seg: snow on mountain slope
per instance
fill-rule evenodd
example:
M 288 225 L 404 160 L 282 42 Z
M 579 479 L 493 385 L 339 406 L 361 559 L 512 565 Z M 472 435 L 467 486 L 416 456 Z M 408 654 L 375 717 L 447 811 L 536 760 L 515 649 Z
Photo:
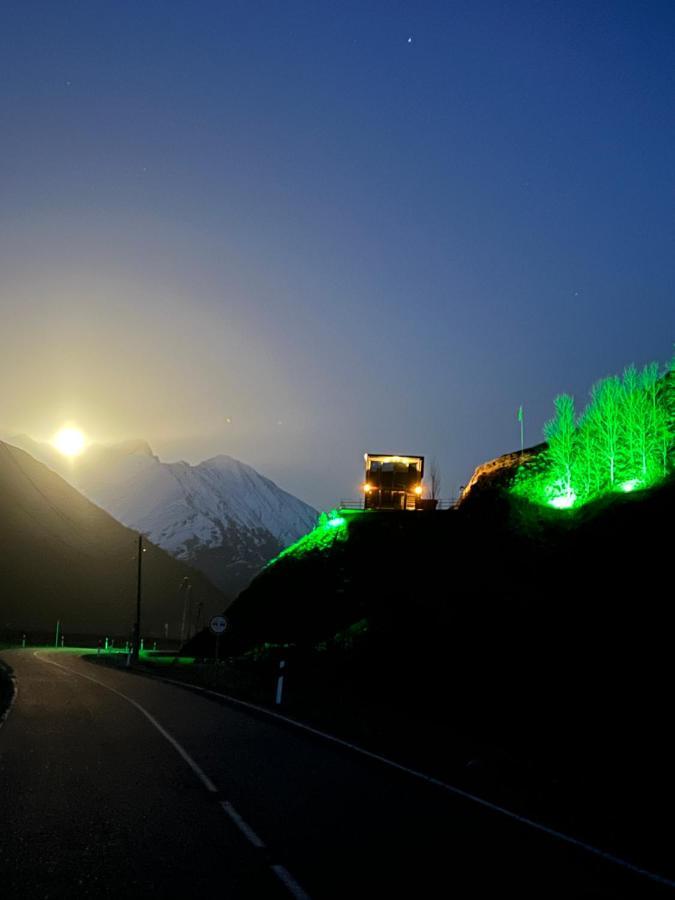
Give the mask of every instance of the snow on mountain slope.
M 228 456 L 220 455 L 193 466 L 186 462 L 166 463 L 159 460 L 144 441 L 135 441 L 108 447 L 94 445 L 74 461 L 65 460 L 49 446 L 21 437 L 14 440 L 33 455 L 57 471 L 88 497 L 125 525 L 141 531 L 168 552 L 204 571 L 217 586 L 231 595 L 241 590 L 269 559 L 313 527 L 317 514 L 313 508 L 283 490 L 249 466 Z

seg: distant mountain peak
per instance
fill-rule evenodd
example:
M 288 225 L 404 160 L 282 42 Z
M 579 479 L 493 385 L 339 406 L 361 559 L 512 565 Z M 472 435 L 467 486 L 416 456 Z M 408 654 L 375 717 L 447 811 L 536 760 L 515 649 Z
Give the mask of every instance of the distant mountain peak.
M 185 462 L 163 463 L 144 439 L 129 440 L 112 445 L 93 444 L 71 467 L 49 444 L 39 444 L 27 438 L 16 442 L 37 459 L 45 462 L 86 496 L 125 525 L 143 532 L 154 542 L 174 556 L 200 569 L 218 586 L 230 595 L 236 594 L 275 556 L 314 527 L 318 511 L 281 488 L 247 464 L 226 454 L 218 454 L 195 465 Z
M 212 468 L 224 467 L 228 468 L 240 467 L 254 471 L 252 467 L 235 458 L 225 454 L 218 454 L 203 461 L 197 465 Z
M 113 445 L 109 445 L 106 449 L 114 450 L 131 455 L 138 455 L 147 456 L 159 459 L 154 453 L 150 445 L 146 440 L 138 438 L 124 441 Z

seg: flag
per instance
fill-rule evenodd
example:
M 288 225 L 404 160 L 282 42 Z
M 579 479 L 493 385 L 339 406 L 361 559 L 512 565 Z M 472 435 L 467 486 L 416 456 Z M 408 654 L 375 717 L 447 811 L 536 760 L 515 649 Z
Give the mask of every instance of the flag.
M 524 421 L 523 420 L 523 409 L 522 405 L 518 408 L 517 419 L 520 422 Z

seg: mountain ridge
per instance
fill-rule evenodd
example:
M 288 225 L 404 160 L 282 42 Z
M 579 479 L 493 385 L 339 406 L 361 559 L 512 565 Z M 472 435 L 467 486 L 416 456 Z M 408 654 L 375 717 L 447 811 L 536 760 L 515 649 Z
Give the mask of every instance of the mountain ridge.
M 193 465 L 185 461 L 163 462 L 144 439 L 134 439 L 113 445 L 91 445 L 80 458 L 66 460 L 51 446 L 20 435 L 22 448 L 50 467 L 90 499 L 125 525 L 139 530 L 172 555 L 200 569 L 225 593 L 235 595 L 262 569 L 266 562 L 313 527 L 318 511 L 281 488 L 246 463 L 222 453 Z
M 22 449 L 0 441 L 0 581 L 3 590 L 0 611 L 0 628 L 3 632 L 34 631 L 45 633 L 59 618 L 66 634 L 100 634 L 128 635 L 135 615 L 138 535 L 74 489 L 68 482 Z M 220 612 L 229 600 L 204 577 L 146 539 L 144 546 L 142 592 L 142 634 L 174 638 L 179 637 L 183 604 L 178 590 L 185 577 L 190 578 L 195 609 L 202 608 L 202 623 L 210 613 Z

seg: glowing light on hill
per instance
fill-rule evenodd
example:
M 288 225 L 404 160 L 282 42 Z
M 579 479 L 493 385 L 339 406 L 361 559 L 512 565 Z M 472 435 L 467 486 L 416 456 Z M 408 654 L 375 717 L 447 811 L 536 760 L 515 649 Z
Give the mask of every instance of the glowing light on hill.
M 576 494 L 572 493 L 568 493 L 560 496 L 555 497 L 549 501 L 549 505 L 557 509 L 568 509 L 572 507 L 577 499 Z
M 581 413 L 577 413 L 574 397 L 563 393 L 554 400 L 555 415 L 544 427 L 545 448 L 522 457 L 510 491 L 532 503 L 545 504 L 560 510 L 577 509 L 604 496 L 645 490 L 665 480 L 675 469 L 675 356 L 663 371 L 657 363 L 649 363 L 640 371 L 634 365 L 627 366 L 622 374 L 603 378 L 592 386 L 588 403 Z
M 328 513 L 324 512 L 320 514 L 315 528 L 292 545 L 284 550 L 276 557 L 268 562 L 266 567 L 270 567 L 279 560 L 286 557 L 292 557 L 299 559 L 313 553 L 327 552 L 336 544 L 344 542 L 348 539 L 350 523 L 363 514 L 359 511 L 334 510 Z
M 86 449 L 86 439 L 84 433 L 79 429 L 72 427 L 63 427 L 54 437 L 51 443 L 62 454 L 69 457 L 74 457 L 79 455 Z

